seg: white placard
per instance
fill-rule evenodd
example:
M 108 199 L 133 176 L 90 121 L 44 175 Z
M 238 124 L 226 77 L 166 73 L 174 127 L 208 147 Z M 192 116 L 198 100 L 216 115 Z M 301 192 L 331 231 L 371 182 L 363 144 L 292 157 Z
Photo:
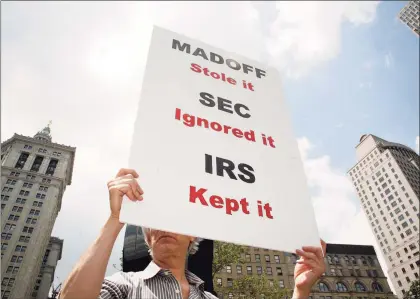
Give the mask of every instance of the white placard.
M 230 53 L 159 27 L 154 27 L 134 131 L 129 166 L 139 172 L 141 185 L 145 192 L 143 202 L 123 201 L 120 219 L 125 223 L 211 239 L 277 250 L 292 251 L 304 245 L 319 246 L 319 238 L 313 210 L 296 141 L 293 135 L 290 121 L 281 94 L 279 71 L 236 54 Z

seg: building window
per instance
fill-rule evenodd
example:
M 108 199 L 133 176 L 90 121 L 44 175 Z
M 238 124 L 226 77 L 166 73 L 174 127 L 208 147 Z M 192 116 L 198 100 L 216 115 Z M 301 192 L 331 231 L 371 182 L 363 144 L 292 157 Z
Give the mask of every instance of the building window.
M 24 196 L 28 196 L 29 195 L 29 191 L 21 190 L 20 189 L 19 195 Z
M 355 288 L 357 292 L 366 292 L 366 288 L 361 282 L 357 281 L 354 285 L 355 285 Z
M 271 267 L 267 267 L 266 269 L 267 275 L 272 275 L 272 268 Z
M 33 204 L 33 206 L 38 207 L 42 207 L 43 203 L 43 202 L 34 201 Z
M 255 260 L 256 262 L 260 262 L 260 255 L 259 254 L 255 254 Z
M 242 266 L 241 265 L 237 265 L 236 267 L 237 271 L 238 274 L 242 274 Z
M 12 235 L 11 233 L 2 233 L 1 235 L 1 239 L 4 240 L 10 240 Z
M 1 195 L 1 200 L 5 202 L 9 200 L 10 197 L 5 195 Z
M 233 282 L 232 278 L 227 278 L 227 287 L 232 287 L 233 286 Z
M 13 212 L 19 212 L 17 213 L 22 212 L 23 208 L 24 207 L 13 206 L 12 211 Z
M 36 224 L 37 223 L 37 219 L 36 218 L 32 218 L 28 217 L 26 220 L 26 223 L 29 224 Z
M 247 266 L 247 274 L 252 274 L 252 267 L 251 266 Z
M 318 285 L 319 290 L 322 292 L 329 292 L 329 287 L 324 282 L 320 282 Z
M 336 290 L 339 292 L 347 292 L 348 290 L 348 289 L 345 284 L 341 282 L 337 282 L 336 285 Z
M 20 236 L 19 241 L 20 242 L 22 242 L 29 243 L 30 237 L 31 236 Z
M 232 270 L 230 265 L 228 266 L 226 266 L 226 272 L 228 273 L 232 273 Z
M 26 202 L 26 199 L 22 198 L 17 198 L 16 201 L 17 204 L 22 204 L 23 206 Z
M 260 275 L 262 274 L 262 267 L 261 266 L 257 266 L 256 268 L 257 270 L 257 274 Z
M 282 276 L 282 268 L 281 267 L 277 267 L 276 270 L 277 270 L 277 274 L 278 276 Z
M 27 180 L 34 180 L 36 177 L 33 175 L 29 175 L 29 173 L 26 177 Z
M 46 195 L 45 194 L 37 193 L 36 196 L 36 198 L 41 199 L 45 199 Z
M 266 262 L 270 262 L 270 256 L 269 255 L 265 255 L 265 260 Z
M 246 254 L 245 256 L 246 262 L 250 262 L 251 260 L 250 254 Z
M 15 251 L 18 252 L 25 252 L 27 247 L 25 246 L 18 245 L 15 247 Z
M 330 270 L 332 276 L 335 276 L 336 275 L 335 270 L 336 269 L 332 268 Z
M 25 182 L 23 185 L 23 188 L 28 188 L 29 189 L 33 187 L 33 185 L 34 184 L 30 183 Z
M 49 175 L 54 175 L 54 173 L 58 163 L 58 160 L 54 159 L 51 159 L 47 168 L 46 174 Z
M 410 277 L 406 277 L 406 281 L 409 283 L 412 281 L 408 278 Z
M 42 183 L 51 183 L 51 179 L 49 179 L 43 178 L 42 181 Z
M 337 269 L 337 275 L 339 276 L 343 276 L 342 270 L 341 269 Z
M 23 152 L 20 155 L 20 156 L 15 166 L 15 168 L 19 169 L 23 169 L 24 166 L 29 156 L 29 153 Z
M 22 233 L 27 233 L 31 234 L 33 232 L 34 228 L 32 227 L 23 226 L 25 227 L 22 229 Z M 229 267 L 230 269 L 230 266 L 226 266 Z M 230 273 L 232 272 L 227 272 Z
M 5 187 L 4 187 L 2 191 L 3 192 L 8 192 L 9 193 L 13 191 L 13 188 Z
M 217 283 L 218 286 L 222 286 L 222 279 L 220 278 L 218 278 L 216 279 Z
M 29 215 L 33 215 L 38 216 L 40 214 L 40 210 L 31 209 L 29 213 Z
M 36 157 L 33 164 L 31 168 L 31 171 L 38 172 L 41 165 L 43 161 L 44 157 L 40 156 L 36 156 Z
M 48 187 L 44 186 L 40 186 L 39 189 L 39 191 L 47 192 L 48 191 Z
M 10 214 L 8 218 L 8 220 L 13 221 L 18 221 L 20 217 L 21 216 L 17 215 Z
M 279 264 L 280 263 L 280 259 L 278 255 L 274 255 L 275 261 L 275 263 Z
M 283 280 L 279 280 L 279 286 L 280 288 L 284 288 L 285 286 L 284 285 L 284 281 Z

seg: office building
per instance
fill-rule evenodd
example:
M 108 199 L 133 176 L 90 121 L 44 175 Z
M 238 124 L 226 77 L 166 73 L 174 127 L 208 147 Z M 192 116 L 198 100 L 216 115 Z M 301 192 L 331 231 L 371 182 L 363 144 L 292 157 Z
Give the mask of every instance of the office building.
M 420 21 L 419 20 L 419 1 L 408 1 L 407 5 L 402 8 L 398 15 L 398 17 L 405 25 L 409 27 L 412 32 L 419 36 Z
M 28 298 L 46 299 L 54 276 L 55 267 L 62 254 L 63 240 L 50 236 L 57 216 L 61 208 L 61 203 L 66 186 L 71 184 L 72 174 L 76 148 L 52 142 L 49 125 L 32 137 L 28 137 L 16 134 L 1 144 L 1 226 L 2 230 L 1 243 L 1 277 L 2 281 L 1 294 L 1 299 Z
M 314 286 L 309 298 L 314 299 L 395 299 L 394 295 L 390 289 L 385 276 L 380 266 L 373 246 L 350 245 L 334 244 L 328 244 L 325 257 L 326 271 L 322 277 Z M 293 290 L 294 286 L 294 268 L 298 257 L 294 254 L 284 252 L 251 247 L 246 247 L 246 251 L 243 264 L 233 264 L 228 266 L 219 273 L 215 274 L 215 283 L 219 298 L 223 299 L 238 298 L 247 298 L 245 292 L 242 294 L 233 294 L 231 288 L 235 280 L 247 275 L 251 275 L 256 276 L 264 274 L 269 280 L 270 285 L 278 284 L 280 288 Z
M 419 208 L 420 186 L 419 155 L 410 148 L 401 144 L 390 142 L 373 135 L 369 134 L 361 137 L 359 143 L 356 147 L 357 164 L 348 171 L 349 175 L 360 200 L 364 211 L 385 261 L 387 265 L 388 275 L 397 293 L 398 298 L 402 298 L 404 293 L 408 291 L 411 283 L 419 278 Z

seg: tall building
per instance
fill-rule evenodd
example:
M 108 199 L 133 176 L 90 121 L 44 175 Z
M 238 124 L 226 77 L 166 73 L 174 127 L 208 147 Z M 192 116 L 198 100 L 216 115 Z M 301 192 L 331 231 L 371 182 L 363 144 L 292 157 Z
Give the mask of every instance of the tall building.
M 398 16 L 401 22 L 402 22 L 410 28 L 412 32 L 414 32 L 418 37 L 419 35 L 420 22 L 419 17 L 419 2 L 418 0 L 416 1 L 409 1 L 407 5 L 403 7 Z
M 1 276 L 2 280 L 1 293 L 1 299 L 26 298 L 31 298 L 46 299 L 54 277 L 54 273 L 57 262 L 61 257 L 63 241 L 50 235 L 61 206 L 62 198 L 67 185 L 71 183 L 76 148 L 52 142 L 49 125 L 32 137 L 28 137 L 16 134 L 11 138 L 1 144 L 1 226 L 2 230 L 1 241 Z
M 326 271 L 319 281 L 315 284 L 310 295 L 309 299 L 386 299 L 394 299 L 395 297 L 390 289 L 385 276 L 380 266 L 373 246 L 350 245 L 334 244 L 328 244 L 325 257 Z M 294 288 L 294 269 L 297 259 L 297 255 L 284 252 L 251 247 L 247 247 L 244 264 L 233 264 L 228 266 L 219 273 L 215 274 L 215 283 L 217 287 L 219 298 L 224 299 L 238 298 L 237 294 L 232 293 L 231 288 L 235 280 L 247 275 L 251 275 L 256 276 L 264 274 L 269 279 L 270 285 L 278 284 L 280 288 L 285 288 L 291 290 Z M 244 293 L 243 297 L 239 296 L 239 298 L 246 298 Z
M 419 156 L 411 148 L 397 143 L 390 142 L 370 134 L 361 136 L 359 143 L 356 147 L 357 164 L 348 171 L 349 175 L 356 190 L 366 216 L 370 224 L 372 231 L 381 250 L 387 265 L 388 275 L 391 280 L 399 298 L 408 291 L 411 283 L 419 278 L 419 208 L 420 186 Z

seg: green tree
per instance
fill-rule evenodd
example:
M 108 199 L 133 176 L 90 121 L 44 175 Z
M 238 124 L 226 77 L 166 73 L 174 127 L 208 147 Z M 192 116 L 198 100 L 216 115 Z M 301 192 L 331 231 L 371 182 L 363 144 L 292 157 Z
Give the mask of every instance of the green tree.
M 410 288 L 408 292 L 404 294 L 404 299 L 420 299 L 420 280 L 415 280 L 417 281 L 412 282 L 410 286 Z
M 265 299 L 272 299 L 285 298 L 285 296 L 290 296 L 292 295 L 290 290 L 284 288 L 280 288 L 277 282 L 270 281 L 265 274 L 257 276 L 244 276 L 234 281 L 232 289 L 229 289 L 228 292 L 232 293 L 236 298 L 240 298 L 253 299 L 261 299 L 263 294 Z
M 277 281 L 270 281 L 265 274 L 256 276 L 248 275 L 244 275 L 240 278 L 234 280 L 232 287 L 220 287 L 215 279 L 215 275 L 220 272 L 227 266 L 240 265 L 245 262 L 245 253 L 246 251 L 244 246 L 237 245 L 233 244 L 216 241 L 214 243 L 213 274 L 212 272 L 214 282 L 215 290 L 218 294 L 222 294 L 233 293 L 234 298 L 259 299 L 263 293 L 265 299 L 275 299 L 282 298 L 287 295 L 291 296 L 290 290 L 280 287 Z
M 220 272 L 224 268 L 229 265 L 234 264 L 241 264 L 244 262 L 243 255 L 245 252 L 245 248 L 240 245 L 236 245 L 231 243 L 227 243 L 218 241 L 214 241 L 214 253 L 212 269 L 212 277 L 214 278 L 215 274 Z

